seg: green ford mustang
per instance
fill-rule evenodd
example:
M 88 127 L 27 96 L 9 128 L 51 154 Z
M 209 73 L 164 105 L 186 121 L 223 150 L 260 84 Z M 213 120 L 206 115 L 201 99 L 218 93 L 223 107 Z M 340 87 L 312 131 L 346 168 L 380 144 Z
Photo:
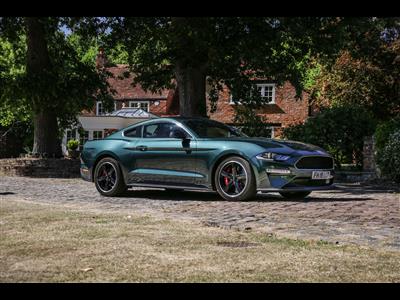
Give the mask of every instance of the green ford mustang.
M 311 191 L 332 188 L 334 167 L 333 158 L 321 148 L 299 142 L 262 138 L 250 138 L 234 128 L 218 122 L 201 118 L 178 118 L 162 118 L 150 120 L 135 124 L 112 134 L 104 139 L 85 142 L 81 156 L 81 175 L 83 179 L 94 182 L 98 191 L 105 196 L 116 196 L 122 194 L 127 188 L 132 186 L 164 188 L 168 190 L 215 190 L 223 198 L 229 200 L 247 200 L 253 198 L 257 192 L 279 192 L 282 196 L 302 198 L 307 196 Z

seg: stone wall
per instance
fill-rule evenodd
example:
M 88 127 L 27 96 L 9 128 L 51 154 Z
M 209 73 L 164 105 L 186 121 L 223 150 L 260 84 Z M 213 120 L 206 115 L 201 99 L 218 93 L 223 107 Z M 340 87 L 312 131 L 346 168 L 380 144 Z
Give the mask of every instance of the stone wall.
M 375 148 L 375 141 L 373 136 L 369 136 L 364 138 L 363 155 L 363 170 L 366 171 L 376 171 L 376 164 L 374 156 Z
M 80 177 L 80 159 L 64 159 L 42 158 L 10 158 L 8 159 L 0 159 L 0 176 L 20 176 L 35 177 L 58 178 L 73 178 Z

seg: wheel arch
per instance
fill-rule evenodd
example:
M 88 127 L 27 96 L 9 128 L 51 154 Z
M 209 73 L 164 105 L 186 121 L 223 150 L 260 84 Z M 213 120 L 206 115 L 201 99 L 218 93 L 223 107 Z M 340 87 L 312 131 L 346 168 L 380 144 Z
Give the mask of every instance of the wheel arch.
M 250 165 L 252 169 L 255 176 L 256 182 L 258 187 L 258 178 L 259 178 L 257 169 L 253 164 L 250 158 L 240 152 L 226 152 L 219 156 L 212 165 L 210 177 L 213 190 L 216 190 L 215 183 L 215 174 L 216 170 L 223 160 L 227 159 L 229 157 L 239 157 L 247 161 Z
M 115 159 L 120 165 L 120 161 L 118 158 L 114 153 L 107 151 L 105 152 L 103 152 L 99 153 L 94 162 L 92 166 L 91 174 L 92 182 L 94 182 L 94 174 L 96 167 L 100 160 L 101 160 L 104 158 L 105 158 L 109 157 Z M 120 167 L 121 169 L 121 164 Z M 124 177 L 123 179 L 125 180 Z

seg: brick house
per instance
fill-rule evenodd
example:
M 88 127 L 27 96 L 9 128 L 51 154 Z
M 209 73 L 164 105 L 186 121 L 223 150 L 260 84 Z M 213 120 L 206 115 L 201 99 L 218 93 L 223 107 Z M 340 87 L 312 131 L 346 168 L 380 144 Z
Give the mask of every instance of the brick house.
M 81 140 L 81 145 L 87 140 L 102 138 L 111 132 L 137 122 L 146 118 L 179 115 L 179 98 L 176 90 L 163 90 L 159 94 L 144 91 L 140 84 L 132 86 L 132 76 L 126 78 L 122 75 L 129 69 L 126 65 L 119 65 L 107 66 L 107 60 L 104 53 L 101 49 L 96 59 L 97 67 L 105 67 L 113 76 L 108 79 L 111 88 L 116 91 L 114 98 L 114 110 L 117 114 L 112 114 L 105 112 L 101 102 L 97 102 L 91 111 L 83 111 L 79 118 L 83 128 L 80 133 L 74 129 L 67 130 L 63 139 L 63 151 L 66 152 L 66 144 L 69 139 L 75 138 Z M 280 86 L 270 82 L 260 82 L 256 84 L 261 96 L 267 104 L 258 110 L 258 113 L 264 117 L 271 129 L 271 137 L 279 137 L 283 128 L 290 125 L 304 122 L 310 114 L 308 95 L 304 91 L 301 99 L 296 98 L 295 88 L 288 82 Z M 228 88 L 224 88 L 219 97 L 216 111 L 208 114 L 210 118 L 227 124 L 234 125 L 235 106 Z M 128 109 L 132 117 L 125 118 L 122 122 L 120 116 Z M 144 112 L 143 118 L 134 117 L 137 112 Z

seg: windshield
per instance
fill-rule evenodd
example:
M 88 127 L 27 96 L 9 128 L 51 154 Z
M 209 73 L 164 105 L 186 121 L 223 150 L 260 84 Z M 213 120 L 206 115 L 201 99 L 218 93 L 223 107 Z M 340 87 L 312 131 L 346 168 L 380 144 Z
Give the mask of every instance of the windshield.
M 201 138 L 209 138 L 232 137 L 244 137 L 246 136 L 237 129 L 231 126 L 226 125 L 215 121 L 207 120 L 186 120 L 182 122 Z

